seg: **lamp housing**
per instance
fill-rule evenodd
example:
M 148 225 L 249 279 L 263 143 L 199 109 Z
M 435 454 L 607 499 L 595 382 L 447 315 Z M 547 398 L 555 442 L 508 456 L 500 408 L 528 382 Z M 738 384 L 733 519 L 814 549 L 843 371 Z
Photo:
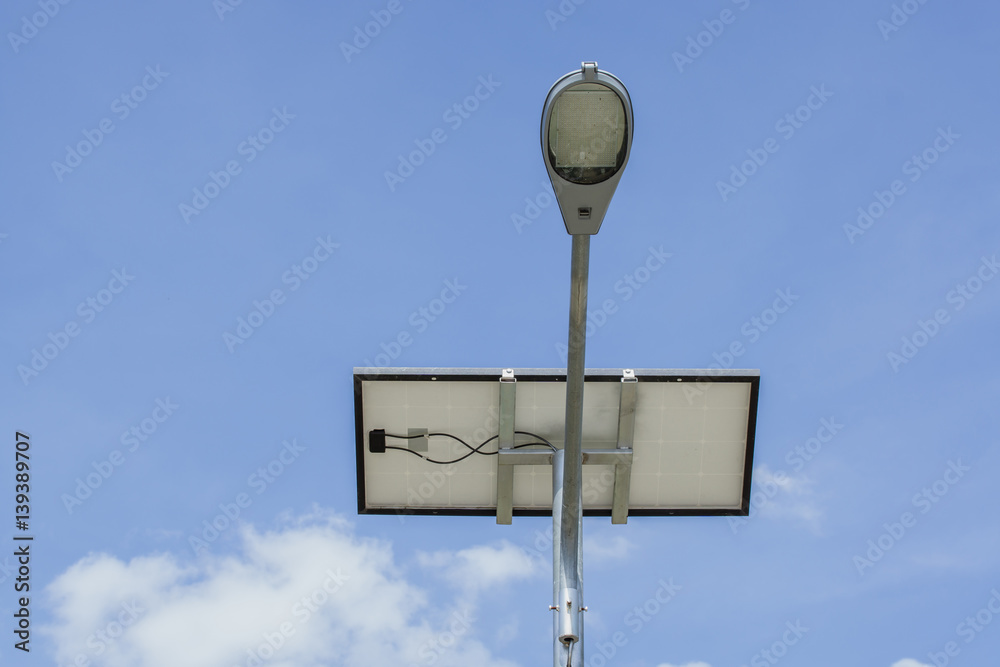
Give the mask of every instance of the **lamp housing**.
M 599 70 L 596 62 L 583 62 L 580 70 L 566 74 L 554 83 L 545 100 L 541 125 L 541 147 L 546 168 L 563 217 L 567 232 L 572 235 L 598 233 L 629 156 L 633 130 L 633 117 L 630 97 L 623 83 L 612 74 Z

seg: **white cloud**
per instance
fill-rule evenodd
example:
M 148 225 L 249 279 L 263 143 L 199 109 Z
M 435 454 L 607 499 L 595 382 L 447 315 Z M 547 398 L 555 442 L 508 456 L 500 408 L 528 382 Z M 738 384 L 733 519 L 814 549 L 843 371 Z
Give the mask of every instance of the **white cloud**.
M 813 533 L 820 534 L 823 513 L 813 496 L 811 480 L 802 475 L 791 475 L 783 471 L 772 472 L 766 464 L 755 467 L 753 474 L 753 488 L 751 498 L 752 505 L 763 517 L 776 518 L 792 518 L 804 523 Z
M 529 578 L 538 571 L 538 563 L 521 549 L 504 540 L 493 546 L 482 545 L 456 551 L 441 551 L 430 553 L 421 552 L 417 554 L 419 564 L 427 567 L 440 569 L 443 576 L 453 585 L 470 594 L 515 580 Z
M 519 616 L 511 616 L 508 621 L 497 626 L 495 630 L 495 635 L 497 643 L 501 645 L 508 644 L 517 638 L 519 630 Z
M 635 545 L 627 540 L 624 536 L 618 535 L 608 539 L 604 535 L 592 536 L 585 532 L 583 549 L 584 553 L 584 563 L 593 562 L 599 563 L 611 560 L 618 560 L 626 558 L 633 549 Z
M 424 592 L 405 581 L 395 567 L 389 543 L 355 536 L 346 520 L 320 511 L 290 522 L 278 531 L 262 533 L 251 527 L 243 527 L 239 552 L 230 556 L 206 555 L 191 564 L 181 564 L 170 554 L 148 555 L 124 562 L 108 554 L 91 554 L 66 570 L 46 589 L 55 622 L 43 630 L 54 643 L 56 661 L 70 665 L 82 654 L 96 667 L 210 667 L 258 664 L 251 656 L 258 655 L 268 667 L 339 665 L 435 664 L 440 667 L 474 664 L 492 667 L 512 667 L 513 663 L 494 657 L 476 638 L 475 609 L 431 607 Z M 469 568 L 507 551 L 478 546 L 469 550 Z
M 917 660 L 906 658 L 908 659 L 903 659 L 893 664 L 891 667 L 930 667 L 930 665 L 916 661 Z

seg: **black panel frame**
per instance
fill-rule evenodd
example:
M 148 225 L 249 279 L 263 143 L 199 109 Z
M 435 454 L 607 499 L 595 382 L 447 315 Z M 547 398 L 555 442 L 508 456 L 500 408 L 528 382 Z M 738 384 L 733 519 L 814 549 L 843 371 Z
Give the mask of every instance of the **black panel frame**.
M 496 508 L 449 508 L 367 507 L 365 497 L 365 472 L 364 467 L 365 437 L 363 419 L 363 383 L 367 381 L 454 381 L 499 382 L 501 369 L 412 369 L 370 368 L 355 368 L 353 379 L 354 384 L 358 506 L 358 513 L 364 515 L 389 515 L 496 516 Z M 760 377 L 758 370 L 736 369 L 724 371 L 702 370 L 683 371 L 650 369 L 634 369 L 638 382 L 736 382 L 750 384 L 750 394 L 741 508 L 737 509 L 701 509 L 697 508 L 629 509 L 628 516 L 749 516 Z M 534 382 L 566 382 L 565 370 L 559 369 L 515 369 L 515 379 Z M 585 372 L 585 382 L 621 382 L 621 370 L 598 369 Z M 551 509 L 519 509 L 515 507 L 512 515 L 552 517 Z M 611 517 L 611 509 L 584 508 L 583 516 Z

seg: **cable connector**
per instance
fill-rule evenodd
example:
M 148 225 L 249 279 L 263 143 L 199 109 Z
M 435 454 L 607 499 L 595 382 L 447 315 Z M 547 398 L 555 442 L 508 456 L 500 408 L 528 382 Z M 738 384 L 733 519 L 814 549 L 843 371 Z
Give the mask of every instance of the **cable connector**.
M 384 429 L 375 429 L 369 432 L 369 451 L 372 453 L 384 453 L 386 450 L 386 434 Z

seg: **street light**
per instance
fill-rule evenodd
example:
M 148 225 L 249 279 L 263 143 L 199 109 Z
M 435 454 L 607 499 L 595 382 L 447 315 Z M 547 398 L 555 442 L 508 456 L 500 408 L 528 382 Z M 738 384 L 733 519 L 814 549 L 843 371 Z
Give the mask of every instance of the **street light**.
M 590 236 L 598 232 L 629 156 L 633 127 L 631 102 L 624 84 L 611 74 L 599 71 L 596 62 L 583 62 L 580 71 L 564 75 L 550 89 L 543 108 L 541 135 L 543 157 L 568 232 L 572 237 L 570 313 L 567 358 L 567 380 L 564 449 L 556 453 L 553 465 L 553 585 L 554 601 L 551 609 L 556 611 L 554 665 L 583 664 L 582 517 L 582 437 L 585 352 Z
M 589 481 L 608 475 L 613 483 L 602 482 L 588 500 L 588 514 L 610 514 L 613 524 L 625 523 L 630 512 L 649 515 L 748 515 L 759 381 L 759 371 L 647 369 L 596 369 L 585 377 L 585 350 L 590 236 L 598 233 L 629 156 L 633 124 L 630 98 L 621 80 L 585 61 L 579 71 L 565 75 L 552 86 L 545 101 L 541 127 L 541 150 L 572 245 L 568 357 L 564 377 L 561 369 L 354 368 L 358 501 L 359 514 L 496 514 L 497 524 L 510 524 L 513 516 L 551 513 L 553 524 L 554 667 L 583 667 L 582 527 L 584 463 L 591 471 Z M 586 423 L 584 419 L 584 380 L 589 382 Z M 588 449 L 583 449 L 582 434 L 587 423 Z M 563 448 L 556 447 L 562 430 Z M 530 440 L 516 444 L 517 435 Z

